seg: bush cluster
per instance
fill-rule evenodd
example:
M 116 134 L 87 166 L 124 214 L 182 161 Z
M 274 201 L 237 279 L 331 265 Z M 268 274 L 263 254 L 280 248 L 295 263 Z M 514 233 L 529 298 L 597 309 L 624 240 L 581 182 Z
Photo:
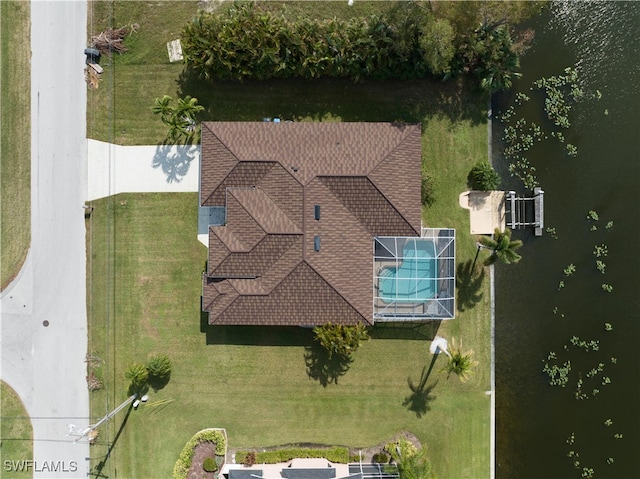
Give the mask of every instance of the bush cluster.
M 224 456 L 226 452 L 226 443 L 224 434 L 219 430 L 207 429 L 197 433 L 187 442 L 174 466 L 173 475 L 174 479 L 186 479 L 190 467 L 194 452 L 196 446 L 203 442 L 211 442 L 216 444 L 216 455 L 220 456 Z
M 208 79 L 226 79 L 309 78 L 326 77 L 359 79 L 364 78 L 419 78 L 431 73 L 440 74 L 446 72 L 455 51 L 453 46 L 454 32 L 445 20 L 434 21 L 427 10 L 412 5 L 410 13 L 394 21 L 375 15 L 365 18 L 353 18 L 347 21 L 335 19 L 323 20 L 305 18 L 291 21 L 280 15 L 275 15 L 249 2 L 237 4 L 224 13 L 202 13 L 186 26 L 182 33 L 183 51 L 187 65 L 198 74 Z
M 499 186 L 501 182 L 500 176 L 493 168 L 491 164 L 486 161 L 482 161 L 475 164 L 468 175 L 468 184 L 472 189 L 484 191 L 496 190 Z
M 218 467 L 217 462 L 216 464 L 215 458 L 211 457 L 207 457 L 203 462 L 203 467 L 204 471 L 209 472 L 213 472 L 217 471 Z
M 236 462 L 245 464 L 246 458 L 251 454 L 255 455 L 254 463 L 265 464 L 273 464 L 281 462 L 286 462 L 295 458 L 324 458 L 332 462 L 345 464 L 349 462 L 349 457 L 348 448 L 337 446 L 329 448 L 291 448 L 260 452 L 248 451 L 238 451 L 236 454 Z

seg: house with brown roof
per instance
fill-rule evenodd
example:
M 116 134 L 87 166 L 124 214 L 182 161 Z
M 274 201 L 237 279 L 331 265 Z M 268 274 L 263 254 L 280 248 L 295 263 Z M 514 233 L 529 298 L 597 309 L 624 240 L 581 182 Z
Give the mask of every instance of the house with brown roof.
M 317 325 L 329 322 L 344 324 L 366 323 L 396 318 L 423 319 L 438 317 L 446 300 L 437 290 L 442 283 L 449 302 L 444 307 L 453 311 L 453 296 L 455 281 L 439 276 L 420 283 L 425 268 L 424 253 L 414 245 L 422 236 L 420 192 L 421 184 L 421 130 L 419 125 L 382 123 L 250 122 L 206 122 L 202 124 L 200 206 L 220 213 L 208 228 L 209 258 L 202 286 L 202 304 L 211 325 Z M 445 240 L 445 254 L 453 255 L 454 242 Z M 389 238 L 395 238 L 395 257 L 388 250 Z M 435 276 L 440 267 L 435 259 L 428 274 Z M 412 238 L 414 249 L 406 254 L 405 246 Z M 426 284 L 430 298 L 421 297 L 417 290 L 425 291 Z

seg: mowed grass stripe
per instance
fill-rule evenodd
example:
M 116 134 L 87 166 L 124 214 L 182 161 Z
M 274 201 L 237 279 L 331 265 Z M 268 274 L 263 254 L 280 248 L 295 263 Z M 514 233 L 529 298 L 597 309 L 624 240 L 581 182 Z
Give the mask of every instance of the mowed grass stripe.
M 1 1 L 0 5 L 1 59 L 1 75 L 0 112 L 1 116 L 0 143 L 0 289 L 4 289 L 19 271 L 25 259 L 30 246 L 31 204 L 31 114 L 30 99 L 31 95 L 30 72 L 30 3 L 21 1 Z

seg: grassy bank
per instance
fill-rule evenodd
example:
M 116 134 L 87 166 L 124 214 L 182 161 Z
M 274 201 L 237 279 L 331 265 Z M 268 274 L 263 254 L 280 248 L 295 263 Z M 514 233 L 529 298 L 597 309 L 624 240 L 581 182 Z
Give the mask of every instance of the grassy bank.
M 15 391 L 4 382 L 0 380 L 0 409 L 2 413 L 2 419 L 0 423 L 0 432 L 1 442 L 0 459 L 2 463 L 2 476 L 11 479 L 24 479 L 33 477 L 33 471 L 19 470 L 19 461 L 33 460 L 33 433 L 32 426 L 26 411 Z M 16 461 L 9 463 L 9 471 L 5 461 Z
M 439 357 L 423 387 L 415 388 L 430 368 L 429 340 L 435 334 L 432 325 L 410 328 L 375 327 L 372 337 L 356 354 L 353 363 L 336 384 L 322 385 L 305 358 L 313 358 L 311 331 L 301 329 L 208 327 L 200 314 L 200 276 L 206 260 L 206 248 L 197 241 L 197 194 L 121 195 L 99 201 L 88 224 L 90 351 L 104 361 L 98 369 L 106 388 L 91 394 L 92 416 L 101 417 L 126 398 L 125 368 L 133 361 L 143 362 L 155 353 L 167 353 L 175 363 L 171 380 L 163 390 L 151 393 L 150 403 L 127 415 L 125 410 L 100 431 L 99 445 L 92 447 L 93 466 L 109 477 L 149 478 L 168 475 L 185 442 L 197 431 L 206 427 L 226 427 L 231 447 L 260 447 L 299 442 L 309 442 L 364 447 L 379 443 L 406 429 L 417 435 L 428 448 L 434 471 L 442 478 L 476 478 L 489 476 L 489 397 L 483 393 L 490 387 L 490 336 L 488 283 L 462 280 L 457 319 L 441 324 L 437 333 L 462 339 L 466 348 L 472 348 L 479 363 L 473 378 L 464 384 L 439 372 L 445 361 Z M 206 107 L 202 120 L 260 120 L 265 117 L 305 120 L 419 122 L 423 127 L 424 170 L 433 177 L 435 204 L 422 215 L 428 226 L 457 227 L 457 262 L 462 265 L 472 262 L 476 244 L 469 234 L 468 212 L 458 207 L 458 195 L 465 187 L 467 173 L 476 161 L 487 158 L 486 98 L 470 93 L 466 85 L 435 81 L 354 83 L 347 81 L 292 81 L 207 84 L 180 76 L 181 66 L 169 65 L 165 57 L 151 49 L 136 61 L 123 55 L 105 65 L 105 76 L 99 90 L 89 93 L 89 132 L 92 137 L 124 144 L 155 143 L 164 139 L 164 127 L 148 110 L 155 96 L 192 94 Z M 127 3 L 114 7 L 115 26 L 139 21 L 138 36 L 145 29 L 160 30 L 138 20 L 143 14 L 126 14 Z M 183 7 L 182 13 L 164 10 L 167 15 L 184 16 L 193 4 L 160 4 L 156 10 Z M 110 457 L 103 459 L 115 441 Z
M 30 181 L 31 162 L 30 55 L 30 3 L 21 1 L 0 1 L 1 63 L 0 82 L 2 86 L 0 100 L 0 124 L 0 195 L 0 289 L 4 289 L 18 272 L 26 257 L 30 244 L 30 210 L 31 198 Z

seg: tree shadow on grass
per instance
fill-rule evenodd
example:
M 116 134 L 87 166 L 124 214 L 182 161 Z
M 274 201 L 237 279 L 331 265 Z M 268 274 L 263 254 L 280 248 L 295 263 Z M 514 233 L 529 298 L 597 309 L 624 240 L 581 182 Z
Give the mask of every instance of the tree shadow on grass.
M 457 307 L 458 311 L 462 312 L 473 307 L 482 300 L 483 294 L 481 290 L 483 281 L 485 276 L 485 270 L 481 267 L 474 267 L 473 261 L 469 260 L 465 262 L 458 263 L 456 274 L 456 283 L 458 295 L 457 302 Z
M 328 352 L 322 346 L 315 342 L 306 347 L 304 357 L 309 378 L 317 381 L 324 387 L 332 383 L 337 384 L 339 377 L 343 376 L 348 371 L 353 360 L 351 357 L 346 357 L 341 355 L 335 354 L 330 357 Z
M 133 408 L 133 404 L 130 404 L 126 414 L 121 425 L 108 449 L 107 453 L 103 459 L 89 472 L 89 476 L 97 478 L 108 477 L 102 474 L 103 469 L 104 469 L 111 454 L 120 436 L 123 431 L 126 424 Z
M 370 329 L 370 337 L 373 339 L 380 339 L 425 340 L 432 340 L 436 335 L 441 323 L 439 319 L 422 322 L 393 322 L 387 323 L 383 322 L 377 323 L 374 327 Z
M 148 380 L 148 385 L 156 392 L 164 388 L 170 380 L 171 375 L 170 371 L 168 374 L 161 376 L 149 375 Z
M 197 77 L 186 67 L 177 79 L 177 95 L 181 97 L 188 95 L 197 98 L 206 110 L 198 114 L 198 121 L 259 121 L 266 117 L 294 120 L 310 119 L 318 121 L 339 117 L 344 121 L 377 121 L 423 123 L 427 117 L 447 117 L 453 122 L 464 120 L 476 124 L 485 124 L 487 119 L 483 94 L 469 87 L 469 82 L 463 78 L 446 82 L 433 78 L 414 80 L 366 80 L 356 83 L 349 79 L 324 78 L 316 79 L 284 79 L 229 81 L 208 81 Z
M 404 399 L 403 405 L 409 410 L 415 413 L 418 418 L 420 418 L 430 410 L 430 403 L 436 398 L 431 394 L 438 381 L 428 386 L 427 383 L 432 370 L 439 355 L 434 354 L 429 368 L 425 365 L 422 371 L 420 380 L 418 384 L 415 384 L 409 376 L 408 381 L 408 385 L 412 393 Z

